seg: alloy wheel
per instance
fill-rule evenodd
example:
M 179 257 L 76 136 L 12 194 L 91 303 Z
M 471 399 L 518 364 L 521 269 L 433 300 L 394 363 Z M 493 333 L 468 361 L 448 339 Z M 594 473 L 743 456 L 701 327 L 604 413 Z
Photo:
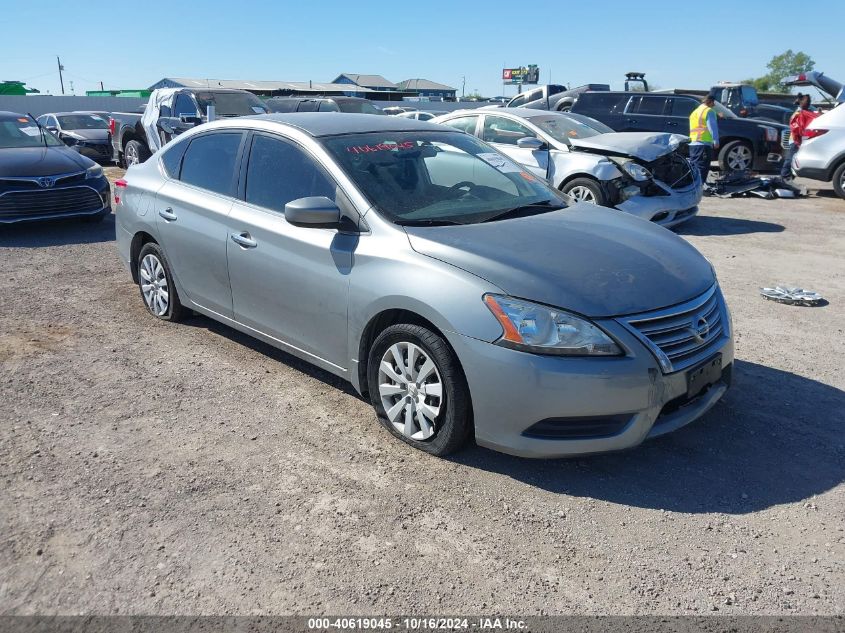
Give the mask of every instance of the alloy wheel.
M 169 288 L 165 270 L 160 260 L 154 254 L 147 254 L 142 260 L 138 270 L 141 280 L 141 290 L 148 309 L 157 316 L 164 316 L 167 312 L 169 304 Z
M 388 419 L 396 431 L 409 439 L 420 441 L 430 439 L 437 430 L 436 423 L 444 404 L 443 384 L 439 371 L 428 353 L 418 345 L 408 342 L 398 342 L 389 347 L 385 352 L 381 360 L 378 373 L 378 386 L 381 402 Z
M 125 162 L 127 167 L 138 164 L 140 162 L 137 150 L 135 146 L 131 143 L 126 146 L 125 151 Z
M 567 193 L 577 201 L 593 204 L 596 204 L 596 199 L 594 194 L 588 187 L 582 186 L 574 186 Z
M 727 158 L 728 166 L 733 170 L 746 170 L 751 166 L 752 158 L 752 152 L 746 145 L 738 145 L 729 151 Z

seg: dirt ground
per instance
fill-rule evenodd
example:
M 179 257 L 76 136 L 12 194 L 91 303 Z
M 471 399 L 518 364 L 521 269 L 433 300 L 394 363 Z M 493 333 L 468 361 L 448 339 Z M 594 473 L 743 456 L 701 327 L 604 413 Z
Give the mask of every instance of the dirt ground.
M 738 356 L 733 390 L 700 422 L 629 452 L 576 460 L 529 461 L 473 447 L 449 459 L 432 458 L 395 440 L 379 427 L 370 407 L 337 379 L 203 317 L 176 326 L 151 319 L 115 253 L 113 217 L 98 225 L 62 223 L 0 229 L 0 472 L 0 614 L 411 614 L 498 613 L 673 614 L 843 614 L 845 608 L 845 205 L 826 188 L 803 200 L 705 199 L 702 214 L 678 231 L 713 261 L 733 312 Z M 758 297 L 758 286 L 790 283 L 823 292 L 830 305 L 814 308 L 785 306 Z

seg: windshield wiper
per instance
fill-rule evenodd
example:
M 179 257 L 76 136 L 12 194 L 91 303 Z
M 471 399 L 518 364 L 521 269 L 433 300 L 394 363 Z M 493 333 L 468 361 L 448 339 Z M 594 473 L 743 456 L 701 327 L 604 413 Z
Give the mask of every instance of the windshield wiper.
M 489 217 L 485 218 L 482 222 L 487 222 L 516 217 L 531 211 L 540 210 L 541 212 L 557 210 L 565 208 L 563 204 L 558 204 L 551 201 L 543 201 L 519 206 L 499 212 Z
M 401 226 L 434 226 L 457 225 L 463 225 L 464 223 L 446 219 L 428 218 L 430 219 L 404 219 L 406 220 L 399 219 L 395 220 L 394 223 Z
M 45 137 L 46 132 L 38 121 L 31 113 L 27 113 L 28 115 L 36 125 L 38 127 L 40 134 L 42 142 L 43 141 L 45 148 L 48 147 L 46 136 Z

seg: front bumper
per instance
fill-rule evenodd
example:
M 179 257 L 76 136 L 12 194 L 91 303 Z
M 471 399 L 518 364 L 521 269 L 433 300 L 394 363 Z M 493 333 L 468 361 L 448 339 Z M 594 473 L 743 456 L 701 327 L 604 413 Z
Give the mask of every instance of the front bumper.
M 693 185 L 681 190 L 675 190 L 659 180 L 653 180 L 654 186 L 662 190 L 667 195 L 636 195 L 617 204 L 615 208 L 668 228 L 679 224 L 695 216 L 698 212 L 698 205 L 704 193 L 699 175 L 695 172 Z
M 697 397 L 687 401 L 687 370 L 664 374 L 655 358 L 637 338 L 615 321 L 602 321 L 600 325 L 613 335 L 627 351 L 626 356 L 611 358 L 573 358 L 545 356 L 516 351 L 487 342 L 459 335 L 450 335 L 450 341 L 462 363 L 471 394 L 477 444 L 521 457 L 552 458 L 615 451 L 635 447 L 646 439 L 678 429 L 704 415 L 726 392 L 730 382 L 734 356 L 734 345 L 730 336 L 713 352 L 722 356 L 722 378 Z M 601 429 L 601 421 L 620 421 L 615 432 L 564 438 L 533 437 L 530 430 L 542 421 L 572 421 L 585 427 Z

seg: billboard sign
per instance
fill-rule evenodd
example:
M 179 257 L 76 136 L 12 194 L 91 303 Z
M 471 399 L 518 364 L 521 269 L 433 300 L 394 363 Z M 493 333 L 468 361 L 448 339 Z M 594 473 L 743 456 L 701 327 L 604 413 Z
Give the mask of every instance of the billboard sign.
M 513 85 L 520 84 L 537 84 L 539 81 L 539 69 L 537 65 L 531 65 L 518 68 L 503 68 L 502 75 L 503 84 Z

